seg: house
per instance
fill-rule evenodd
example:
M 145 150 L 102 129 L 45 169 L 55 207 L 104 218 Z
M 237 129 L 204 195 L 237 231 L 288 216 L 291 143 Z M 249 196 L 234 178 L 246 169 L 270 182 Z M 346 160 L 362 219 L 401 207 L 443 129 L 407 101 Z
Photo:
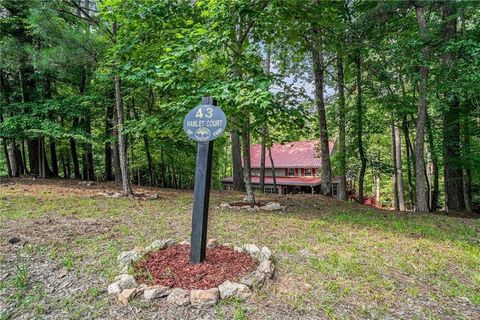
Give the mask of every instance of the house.
M 267 150 L 265 158 L 265 192 L 270 193 L 319 193 L 321 180 L 320 175 L 321 160 L 318 141 L 296 141 L 283 144 L 276 144 L 272 146 L 271 150 L 275 172 L 277 188 L 275 190 L 273 178 L 271 162 Z M 254 189 L 258 190 L 260 183 L 260 175 L 261 145 L 252 145 L 250 148 L 251 160 L 252 184 Z M 338 193 L 339 181 L 338 177 L 332 177 L 332 197 L 338 197 Z M 225 189 L 232 189 L 233 181 L 233 177 L 229 177 L 222 179 Z M 331 141 L 329 144 L 330 155 L 334 150 L 334 143 Z

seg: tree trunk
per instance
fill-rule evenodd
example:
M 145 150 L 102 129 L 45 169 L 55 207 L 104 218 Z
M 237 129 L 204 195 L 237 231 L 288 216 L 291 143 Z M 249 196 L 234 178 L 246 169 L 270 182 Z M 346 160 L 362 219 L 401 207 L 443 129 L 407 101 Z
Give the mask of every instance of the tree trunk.
M 470 135 L 471 135 L 470 127 L 469 110 L 468 106 L 465 106 L 464 110 L 463 133 L 462 145 L 463 161 L 462 159 L 463 167 L 463 189 L 464 193 L 465 207 L 468 212 L 473 212 L 472 203 L 472 160 Z M 460 33 L 465 37 L 466 27 L 465 11 L 462 6 L 460 9 L 459 7 L 460 15 Z
M 28 175 L 30 174 L 28 168 L 27 169 L 26 154 L 25 146 L 25 142 L 22 138 L 21 147 L 21 153 L 22 157 L 21 158 L 23 171 L 23 175 Z
M 233 186 L 234 190 L 241 191 L 246 190 L 245 179 L 244 180 L 245 172 L 242 164 L 242 148 L 239 135 L 242 129 L 241 127 L 238 133 L 234 129 L 231 133 L 231 145 L 233 180 Z M 242 17 L 239 16 L 235 26 L 235 49 L 230 57 L 232 68 L 232 73 L 235 78 L 242 81 L 242 68 L 240 63 L 238 63 L 238 59 L 242 56 L 243 50 L 243 24 Z M 237 120 L 234 117 L 231 122 L 236 124 Z M 243 158 L 245 158 L 244 154 Z
M 260 170 L 260 179 L 259 184 L 260 192 L 264 193 L 265 181 L 265 162 L 266 144 L 265 146 L 266 140 L 266 132 L 267 130 L 265 125 L 262 129 L 261 145 L 261 149 Z
M 40 137 L 42 138 L 37 139 L 38 143 L 38 147 L 39 167 L 39 177 L 42 178 L 47 178 L 48 174 L 47 173 L 47 167 L 45 149 L 45 141 L 44 137 Z
M 151 186 L 155 186 L 157 184 L 155 174 L 153 160 L 151 154 L 149 140 L 146 134 L 143 137 L 145 150 L 147 159 L 149 174 L 150 180 L 150 184 Z
M 132 192 L 128 175 L 128 167 L 126 149 L 125 137 L 123 131 L 123 111 L 121 89 L 121 80 L 119 76 L 115 75 L 114 79 L 115 87 L 115 101 L 117 125 L 118 145 L 120 168 L 122 183 L 123 193 L 126 195 L 131 195 Z
M 439 187 L 439 180 L 438 163 L 438 159 L 437 154 L 434 147 L 434 140 L 432 127 L 431 120 L 427 112 L 426 119 L 427 133 L 430 151 L 432 166 L 433 180 L 433 184 L 430 190 L 430 198 L 429 196 L 430 203 L 429 205 L 430 211 L 434 212 L 438 209 Z
M 315 91 L 315 101 L 317 109 L 317 115 L 319 124 L 320 138 L 320 155 L 321 159 L 320 178 L 321 178 L 320 193 L 325 196 L 331 196 L 331 166 L 329 150 L 329 141 L 326 117 L 324 98 L 324 70 L 323 51 L 320 32 L 317 27 L 315 31 L 317 37 L 317 41 L 311 48 L 314 73 Z
M 396 159 L 397 181 L 398 194 L 399 208 L 400 211 L 405 211 L 406 209 L 404 193 L 404 181 L 403 176 L 402 155 L 402 151 L 400 135 L 400 131 L 398 127 L 394 124 L 395 138 Z
M 462 145 L 463 161 L 462 159 L 463 167 L 463 189 L 464 193 L 465 209 L 469 212 L 473 212 L 472 203 L 472 171 L 471 156 L 470 125 L 469 120 L 468 110 L 466 110 L 463 125 L 462 136 L 463 134 Z
M 338 90 L 338 115 L 339 137 L 338 141 L 339 149 L 338 148 L 339 165 L 338 169 L 339 173 L 339 186 L 338 195 L 339 199 L 345 201 L 347 200 L 346 181 L 346 131 L 345 116 L 346 112 L 345 103 L 345 91 L 344 74 L 343 59 L 341 55 L 337 52 L 337 68 Z
M 277 184 L 275 172 L 275 168 L 274 161 L 272 156 L 271 147 L 268 147 L 268 153 L 270 160 L 272 172 L 272 176 L 274 188 L 275 193 L 277 193 Z
M 393 182 L 392 184 L 393 202 L 393 206 L 395 211 L 399 211 L 399 207 L 398 186 L 398 182 L 397 175 L 398 173 L 397 168 L 397 164 L 396 157 L 397 159 L 396 148 L 396 144 L 395 125 L 393 120 L 392 122 L 391 127 L 392 147 L 391 145 L 392 158 L 393 174 L 392 178 Z
M 404 136 L 405 144 L 407 172 L 408 185 L 409 205 L 410 210 L 413 210 L 414 205 L 415 201 L 414 196 L 414 189 L 412 177 L 412 156 L 413 152 L 411 152 L 413 149 L 411 142 L 409 131 L 409 127 L 407 119 L 407 114 L 402 112 L 402 131 Z M 407 97 L 405 87 L 405 83 L 402 76 L 399 76 L 402 94 L 403 102 L 407 105 Z M 413 85 L 413 105 L 415 105 L 415 85 Z
M 63 176 L 65 179 L 69 177 L 68 175 L 68 171 L 66 162 L 64 153 L 62 152 L 60 152 L 60 161 L 62 168 L 63 172 Z
M 358 186 L 358 197 L 357 201 L 362 204 L 364 203 L 364 179 L 365 177 L 367 160 L 365 154 L 363 143 L 363 116 L 362 89 L 361 66 L 361 56 L 360 52 L 355 53 L 356 77 L 356 87 L 357 91 L 356 102 L 356 111 L 357 133 L 357 142 L 359 155 L 361 163 Z
M 39 174 L 39 161 L 38 163 L 39 157 L 39 148 L 38 150 L 39 145 L 39 141 L 38 137 L 33 139 L 29 139 L 27 143 L 29 159 L 30 174 L 36 176 L 40 175 Z
M 23 156 L 21 150 L 17 145 L 15 141 L 14 140 L 14 145 L 16 166 L 18 171 L 16 176 L 25 175 L 25 170 Z
M 424 14 L 424 8 L 416 6 L 416 16 L 422 41 L 424 42 L 424 46 L 422 50 L 423 60 L 422 66 L 420 68 L 419 98 L 418 105 L 418 110 L 415 145 L 415 162 L 416 184 L 416 206 L 415 210 L 418 212 L 426 212 L 429 210 L 427 200 L 427 184 L 425 170 L 424 148 L 425 132 L 426 111 L 427 105 L 427 85 L 429 70 L 428 66 L 429 56 L 429 48 L 427 44 L 427 32 Z
M 22 64 L 19 69 L 20 90 L 22 99 L 22 103 L 32 102 L 32 96 L 35 91 L 36 84 L 34 74 L 34 70 L 33 66 L 29 65 Z M 39 147 L 39 137 L 30 138 L 27 143 L 29 158 L 30 174 L 37 176 L 39 175 L 39 167 L 40 169 L 39 160 L 40 160 L 39 156 L 40 154 L 38 149 Z
M 12 169 L 12 163 L 10 159 L 7 144 L 7 139 L 4 137 L 0 137 L 2 141 L 3 149 L 4 152 L 7 169 L 8 176 L 11 177 L 15 174 L 14 173 Z M 9 103 L 9 99 L 7 86 L 6 81 L 4 77 L 4 73 L 1 69 L 0 72 L 0 93 L 2 94 L 3 102 L 4 104 L 8 105 Z M 0 125 L 4 122 L 3 116 L 3 110 L 0 109 Z
M 113 127 L 113 118 L 114 108 L 109 103 L 106 108 L 105 117 L 105 134 L 106 140 L 104 144 L 104 167 L 105 171 L 104 173 L 105 181 L 113 181 L 112 166 L 112 149 L 110 139 L 112 137 L 113 131 L 112 133 Z
M 58 162 L 57 155 L 55 139 L 51 138 L 49 140 L 50 153 L 52 166 L 52 176 L 57 177 L 58 177 L 59 173 Z
M 241 149 L 240 136 L 235 132 L 231 132 L 231 146 L 232 160 L 233 182 L 233 186 L 234 190 L 241 191 L 245 190 L 245 184 L 243 176 L 242 159 Z
M 244 176 L 245 186 L 247 197 L 246 195 L 247 202 L 251 204 L 252 208 L 255 202 L 255 199 L 252 186 L 251 175 L 250 149 L 249 129 L 247 123 L 247 129 L 246 127 L 242 135 L 243 158 L 244 170 L 243 169 Z
M 7 146 L 7 155 L 6 159 L 8 162 L 10 166 L 11 174 L 13 177 L 19 177 L 20 173 L 18 164 L 16 140 L 12 139 L 11 144 L 10 142 Z
M 447 211 L 464 210 L 465 206 L 463 187 L 463 178 L 460 142 L 460 117 L 461 111 L 459 98 L 456 94 L 447 92 L 445 95 L 447 107 L 445 108 L 443 116 L 443 136 L 444 170 L 445 199 Z M 456 38 L 456 25 L 457 23 L 455 6 L 448 2 L 443 2 L 443 8 L 442 17 L 444 25 L 443 30 L 443 39 L 446 45 Z M 453 77 L 446 75 L 452 83 L 455 81 L 454 58 L 453 54 L 448 51 L 443 54 L 443 63 L 449 74 L 453 74 Z
M 70 144 L 71 154 L 74 170 L 74 175 L 75 179 L 81 179 L 81 176 L 79 162 L 78 158 L 76 142 L 74 138 L 70 138 L 69 140 Z M 78 127 L 78 118 L 75 117 L 73 120 L 72 126 L 74 129 Z
M 164 153 L 163 148 L 160 148 L 160 169 L 161 181 L 161 185 L 162 187 L 166 187 L 167 177 L 165 160 L 164 159 Z
M 143 138 L 144 142 L 145 150 L 148 164 L 148 168 L 150 177 L 150 185 L 155 186 L 157 185 L 157 180 L 154 168 L 155 167 L 151 153 L 149 140 L 147 134 L 144 134 Z M 148 110 L 149 114 L 152 112 L 154 105 L 155 100 L 153 99 L 155 98 L 153 90 L 150 88 L 149 92 L 148 105 Z
M 11 167 L 11 162 L 9 156 L 8 148 L 7 147 L 7 143 L 5 138 L 1 138 L 2 142 L 2 143 L 6 165 L 8 177 L 13 177 L 13 173 Z
M 149 174 L 150 184 L 152 186 L 156 185 L 156 178 L 155 176 L 153 160 L 151 155 L 150 146 L 149 140 L 147 134 L 143 134 L 142 136 L 146 155 Z M 148 105 L 149 105 L 148 109 L 151 110 L 154 102 L 153 99 L 153 92 L 150 90 L 148 101 Z M 139 121 L 140 117 L 136 109 L 132 106 L 132 108 L 133 114 L 136 120 Z
M 114 119 L 113 124 L 114 125 L 113 130 L 113 134 L 115 138 L 112 149 L 113 153 L 114 170 L 115 176 L 115 182 L 121 182 L 122 180 L 122 176 L 120 164 L 119 148 L 118 139 L 118 120 L 116 114 L 116 104 L 115 106 L 113 118 Z
M 55 139 L 52 137 L 49 138 L 50 158 L 52 166 L 52 171 L 51 176 L 56 177 L 58 177 L 58 163 L 56 151 Z M 52 94 L 52 88 L 51 84 L 52 84 L 51 76 L 47 71 L 47 73 L 44 78 L 44 95 L 45 99 L 52 99 L 53 95 Z M 55 122 L 55 117 L 54 115 L 50 110 L 48 118 L 49 117 L 50 121 Z
M 265 163 L 266 145 L 267 125 L 264 125 L 261 130 L 261 150 L 260 173 L 260 192 L 264 193 L 265 181 Z M 270 75 L 271 59 L 271 53 L 270 48 L 267 47 L 266 52 L 266 56 L 264 68 L 265 75 L 268 76 Z
M 93 148 L 91 143 L 87 142 L 84 146 L 85 165 L 86 171 L 86 180 L 95 180 L 94 162 L 93 157 Z M 85 129 L 90 139 L 91 135 L 91 120 L 89 116 L 88 115 L 85 119 L 84 123 L 85 125 Z
M 113 145 L 112 151 L 113 153 L 114 170 L 115 174 L 115 182 L 121 182 L 122 180 L 121 170 L 120 166 L 119 149 L 118 140 L 116 140 Z M 118 135 L 118 130 L 114 128 L 114 132 L 116 139 Z M 116 119 L 115 121 L 115 127 L 116 125 Z
M 412 159 L 411 161 L 412 154 L 410 151 L 412 147 L 411 148 L 411 143 L 407 119 L 406 115 L 402 115 L 402 128 L 404 136 L 406 148 L 405 147 L 406 153 L 407 175 L 408 183 L 408 187 L 409 185 L 408 191 L 410 203 L 410 209 L 413 210 L 414 205 L 415 201 L 414 194 L 414 189 L 412 175 Z

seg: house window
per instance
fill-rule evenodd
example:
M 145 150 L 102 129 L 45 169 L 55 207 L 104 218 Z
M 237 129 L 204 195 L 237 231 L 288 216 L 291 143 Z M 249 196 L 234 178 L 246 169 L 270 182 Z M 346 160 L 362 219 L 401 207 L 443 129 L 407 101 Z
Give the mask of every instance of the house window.
M 277 193 L 275 187 L 271 186 L 271 187 L 269 186 L 268 186 L 264 187 L 265 194 L 266 193 Z
M 288 169 L 288 176 L 295 176 L 295 169 L 291 168 L 292 169 Z
M 312 176 L 312 169 L 305 169 L 305 176 Z
M 338 183 L 333 183 L 332 186 L 332 195 L 333 197 L 337 197 L 338 195 Z

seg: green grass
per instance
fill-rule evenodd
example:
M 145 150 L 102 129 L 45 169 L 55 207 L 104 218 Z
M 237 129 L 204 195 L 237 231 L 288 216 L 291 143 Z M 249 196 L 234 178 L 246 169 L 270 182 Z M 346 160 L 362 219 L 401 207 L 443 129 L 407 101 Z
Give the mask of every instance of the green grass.
M 480 221 L 449 217 L 436 214 L 402 214 L 372 209 L 351 203 L 342 203 L 313 196 L 280 197 L 268 196 L 285 202 L 289 207 L 287 212 L 278 213 L 256 212 L 252 213 L 212 209 L 209 218 L 209 237 L 236 244 L 251 243 L 268 246 L 273 250 L 276 263 L 276 280 L 268 292 L 263 290 L 256 294 L 257 304 L 266 301 L 288 306 L 296 312 L 311 312 L 334 319 L 349 318 L 392 317 L 391 310 L 408 307 L 413 303 L 417 303 L 411 318 L 441 318 L 453 313 L 453 318 L 462 318 L 462 307 L 454 308 L 458 303 L 467 303 L 469 308 L 480 311 Z M 138 246 L 144 246 L 156 239 L 167 237 L 182 240 L 189 238 L 192 195 L 186 192 L 161 191 L 161 200 L 150 201 L 82 197 L 78 195 L 42 193 L 40 186 L 38 192 L 22 194 L 16 190 L 0 190 L 0 196 L 8 200 L 0 202 L 0 221 L 11 224 L 52 218 L 60 224 L 73 218 L 81 224 L 94 220 L 105 226 L 105 230 L 76 234 L 65 240 L 52 237 L 45 244 L 25 250 L 39 250 L 68 270 L 86 273 L 111 281 L 117 273 L 116 257 L 120 252 Z M 231 302 L 215 307 L 218 318 L 239 319 L 255 318 L 256 311 L 241 303 Z M 89 288 L 83 296 L 84 302 L 95 301 L 103 309 L 107 303 L 99 288 Z M 60 308 L 80 317 L 84 306 L 78 306 L 78 302 L 66 296 Z M 212 207 L 230 199 L 242 199 L 240 194 L 213 193 L 211 200 Z M 32 303 L 32 308 L 38 308 L 39 315 L 43 312 L 38 303 Z M 433 311 L 423 305 L 438 305 Z M 0 288 L 10 285 L 2 282 Z

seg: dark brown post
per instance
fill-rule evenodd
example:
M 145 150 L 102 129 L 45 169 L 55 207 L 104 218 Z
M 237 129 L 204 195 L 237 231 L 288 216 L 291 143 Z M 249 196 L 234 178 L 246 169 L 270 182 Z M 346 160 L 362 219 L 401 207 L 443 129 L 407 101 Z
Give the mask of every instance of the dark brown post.
M 205 260 L 206 252 L 207 236 L 208 214 L 209 200 L 211 181 L 212 160 L 213 148 L 213 139 L 212 141 L 198 142 L 196 164 L 194 191 L 194 198 L 192 218 L 192 228 L 190 254 L 190 263 L 200 263 Z M 202 105 L 215 105 L 215 100 L 211 97 L 202 97 Z

